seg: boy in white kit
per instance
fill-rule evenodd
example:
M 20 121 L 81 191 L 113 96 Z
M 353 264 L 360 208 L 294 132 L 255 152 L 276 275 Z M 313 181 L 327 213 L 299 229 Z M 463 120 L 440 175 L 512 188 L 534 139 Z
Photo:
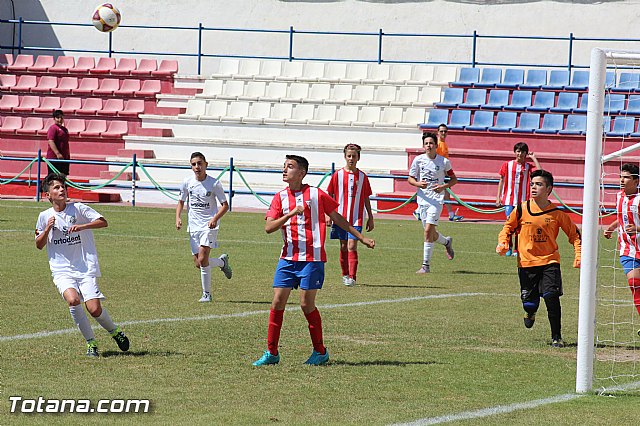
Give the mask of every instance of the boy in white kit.
M 100 300 L 105 298 L 97 286 L 97 277 L 101 277 L 96 247 L 91 229 L 108 227 L 107 221 L 93 209 L 81 203 L 67 203 L 67 195 L 64 175 L 49 174 L 43 182 L 43 191 L 52 203 L 52 207 L 40 213 L 36 224 L 35 239 L 36 247 L 40 250 L 46 246 L 54 284 L 67 303 L 72 317 L 87 342 L 87 356 L 97 357 L 98 353 L 96 340 L 90 323 L 81 304 L 83 302 L 91 315 L 109 333 L 123 352 L 129 349 L 129 340 L 118 326 L 116 326 L 105 309 L 101 305 Z
M 220 218 L 230 209 L 221 182 L 207 175 L 206 170 L 208 164 L 203 153 L 195 152 L 191 154 L 190 162 L 194 175 L 185 179 L 182 184 L 180 194 L 180 199 L 176 208 L 176 227 L 179 231 L 182 226 L 181 215 L 186 201 L 188 201 L 188 231 L 190 235 L 190 243 L 195 265 L 201 272 L 201 281 L 203 292 L 200 302 L 211 302 L 211 266 L 219 267 L 229 280 L 232 276 L 232 270 L 229 264 L 228 255 L 224 254 L 217 258 L 209 258 L 211 248 L 217 248 L 217 238 Z M 222 205 L 218 211 L 217 201 Z

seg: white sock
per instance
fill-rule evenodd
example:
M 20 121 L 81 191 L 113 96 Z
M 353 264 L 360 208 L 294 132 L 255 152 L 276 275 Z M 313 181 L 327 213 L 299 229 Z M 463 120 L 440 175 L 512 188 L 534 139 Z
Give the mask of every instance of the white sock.
M 433 243 L 431 242 L 424 242 L 423 251 L 423 263 L 428 265 L 429 264 L 433 249 Z
M 69 308 L 70 313 L 73 319 L 80 331 L 84 338 L 88 341 L 94 339 L 95 337 L 93 330 L 89 321 L 87 317 L 83 306 L 80 303 L 79 305 L 71 306 Z
M 211 265 L 205 267 L 201 267 L 201 280 L 203 292 L 208 293 L 212 292 L 211 291 Z
M 222 259 L 218 258 L 209 258 L 209 265 L 211 266 L 215 266 L 220 268 L 224 266 L 224 263 Z
M 95 319 L 104 329 L 110 333 L 112 333 L 117 327 L 109 315 L 104 307 L 102 307 L 102 312 L 100 316 L 96 317 L 95 318 Z
M 437 243 L 442 245 L 446 245 L 448 241 L 448 239 L 440 233 L 439 232 L 437 233 L 438 237 L 436 241 Z

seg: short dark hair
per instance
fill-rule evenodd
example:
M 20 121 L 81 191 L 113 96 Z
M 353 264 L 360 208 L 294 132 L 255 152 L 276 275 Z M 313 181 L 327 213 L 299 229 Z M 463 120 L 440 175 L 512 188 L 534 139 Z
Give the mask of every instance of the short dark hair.
M 430 138 L 432 138 L 436 143 L 438 140 L 437 136 L 435 133 L 429 132 L 424 132 L 422 136 L 422 142 L 424 146 L 424 143 L 425 139 Z
M 59 174 L 51 173 L 45 177 L 42 182 L 42 191 L 46 193 L 47 192 L 49 192 L 50 187 L 53 182 L 57 181 L 61 183 L 62 183 L 62 185 L 66 187 L 66 176 L 63 174 Z
M 621 171 L 624 171 L 629 173 L 634 179 L 638 179 L 640 174 L 640 170 L 638 165 L 630 163 L 626 163 L 621 166 Z
M 343 152 L 345 155 L 348 150 L 353 150 L 357 151 L 358 155 L 358 158 L 360 158 L 361 147 L 357 144 L 352 143 L 348 143 L 343 149 Z
M 529 148 L 527 144 L 523 142 L 519 142 L 514 145 L 513 150 L 515 152 L 518 150 L 528 153 L 529 152 Z
M 55 118 L 64 117 L 64 114 L 62 110 L 58 109 L 56 110 L 54 110 L 52 115 L 54 119 Z
M 286 155 L 286 159 L 296 161 L 296 162 L 300 168 L 301 168 L 306 172 L 308 172 L 309 164 L 307 159 L 301 156 L 295 155 Z
M 193 152 L 190 157 L 190 161 L 191 160 L 194 158 L 201 158 L 205 163 L 206 161 L 205 155 L 200 152 Z
M 448 130 L 448 126 L 444 123 L 441 123 L 438 127 L 437 129 L 439 130 L 442 126 L 443 127 Z
M 545 170 L 541 169 L 537 169 L 531 173 L 531 180 L 535 177 L 540 177 L 544 179 L 547 186 L 552 187 L 553 187 L 554 183 L 554 179 L 552 174 L 549 172 Z

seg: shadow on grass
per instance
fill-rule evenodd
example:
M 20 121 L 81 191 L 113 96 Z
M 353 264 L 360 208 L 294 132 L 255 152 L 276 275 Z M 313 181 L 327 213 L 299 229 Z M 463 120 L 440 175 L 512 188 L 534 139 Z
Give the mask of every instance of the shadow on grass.
M 517 272 L 516 266 L 515 264 L 513 270 L 510 270 L 506 272 L 490 271 L 485 272 L 481 271 L 456 270 L 452 272 L 455 274 L 470 275 L 515 275 Z
M 394 366 L 403 367 L 409 365 L 425 365 L 440 364 L 434 361 L 394 361 L 386 360 L 366 361 L 354 362 L 339 360 L 332 360 L 329 365 L 361 366 Z
M 625 350 L 629 350 L 633 351 L 636 350 L 640 350 L 640 344 L 638 345 L 629 345 L 611 344 L 597 343 L 595 348 L 608 348 Z
M 357 285 L 362 287 L 383 288 L 405 288 L 428 289 L 445 289 L 446 287 L 433 286 L 419 285 L 404 285 L 382 284 L 359 284 Z
M 153 356 L 157 357 L 178 356 L 183 356 L 184 354 L 179 352 L 163 351 L 129 351 L 125 352 L 117 351 L 105 351 L 100 354 L 101 357 L 132 357 Z

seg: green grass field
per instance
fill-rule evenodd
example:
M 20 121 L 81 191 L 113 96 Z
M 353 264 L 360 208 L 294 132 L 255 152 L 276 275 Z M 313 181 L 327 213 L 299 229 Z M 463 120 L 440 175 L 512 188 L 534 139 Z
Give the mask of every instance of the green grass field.
M 376 219 L 376 250 L 360 249 L 359 285 L 350 289 L 341 284 L 336 242 L 329 241 L 325 285 L 318 298 L 331 363 L 325 367 L 303 366 L 311 350 L 306 321 L 298 307 L 297 292 L 292 293 L 282 332 L 280 365 L 263 368 L 250 366 L 266 347 L 268 311 L 272 295 L 271 283 L 281 244 L 280 234 L 265 234 L 263 214 L 229 213 L 223 220 L 218 251 L 229 253 L 235 276 L 229 281 L 214 270 L 212 304 L 197 303 L 200 293 L 199 272 L 193 267 L 186 232 L 174 230 L 174 210 L 96 205 L 96 209 L 106 217 L 110 227 L 95 231 L 103 277 L 99 282 L 112 318 L 122 324 L 131 341 L 131 352 L 122 354 L 103 329 L 96 329 L 101 358 L 86 359 L 84 341 L 77 330 L 59 334 L 0 340 L 1 367 L 1 424 L 103 424 L 108 423 L 209 424 L 388 424 L 455 414 L 574 393 L 575 384 L 578 290 L 578 271 L 571 268 L 572 250 L 561 233 L 565 294 L 563 302 L 563 335 L 569 346 L 562 349 L 551 348 L 548 321 L 543 307 L 533 330 L 523 328 L 515 259 L 499 257 L 494 252 L 499 225 L 442 222 L 441 231 L 454 237 L 456 260 L 447 262 L 443 247 L 436 246 L 431 275 L 416 276 L 422 254 L 422 229 L 419 222 Z M 32 234 L 38 213 L 50 204 L 0 200 L 0 236 L 2 243 L 0 262 L 0 336 L 4 337 L 74 328 L 67 308 L 52 283 L 45 252 L 36 250 Z M 467 424 L 634 424 L 638 418 L 638 391 L 634 389 L 605 397 L 592 394 L 567 401 L 457 422 Z M 9 414 L 9 397 L 18 395 L 24 398 L 151 399 L 153 408 L 147 414 Z M 632 372 L 639 360 L 630 355 L 631 362 L 615 364 L 624 373 Z M 628 291 L 619 290 L 617 298 L 630 298 Z M 621 378 L 622 383 L 640 380 L 636 377 Z

